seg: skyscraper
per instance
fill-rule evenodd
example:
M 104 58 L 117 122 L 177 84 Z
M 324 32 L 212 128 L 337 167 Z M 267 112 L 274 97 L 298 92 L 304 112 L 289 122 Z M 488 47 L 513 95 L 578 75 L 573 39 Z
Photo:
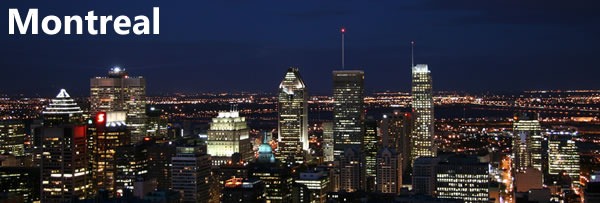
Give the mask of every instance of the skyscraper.
M 488 163 L 481 163 L 476 156 L 452 155 L 440 161 L 438 164 L 436 172 L 436 196 L 439 198 L 446 198 L 461 199 L 467 203 L 485 203 L 489 202 L 489 178 Z
M 0 154 L 10 154 L 16 156 L 23 156 L 25 151 L 25 136 L 26 138 L 25 131 L 25 125 L 22 121 L 14 120 L 0 120 Z
M 379 165 L 377 161 L 377 154 L 379 150 L 378 125 L 377 121 L 370 117 L 365 122 L 365 130 L 364 139 L 363 144 L 364 142 L 364 147 L 363 154 L 365 158 L 366 182 L 365 186 L 366 191 L 375 191 L 375 185 L 376 169 Z
M 411 142 L 412 142 L 412 161 L 419 157 L 435 157 L 437 153 L 437 149 L 434 143 L 434 106 L 432 92 L 432 84 L 431 73 L 426 64 L 418 64 L 412 68 L 412 107 L 415 119 Z
M 353 147 L 348 147 L 345 151 L 341 156 L 340 165 L 340 190 L 348 192 L 354 192 L 359 190 L 364 189 L 366 180 L 365 179 L 365 166 L 363 157 L 360 151 Z
M 412 118 L 410 112 L 403 112 L 396 110 L 392 113 L 388 114 L 384 114 L 380 124 L 381 138 L 382 142 L 382 146 L 386 146 L 395 149 L 397 153 L 401 156 L 400 160 L 403 174 L 408 174 L 408 170 L 412 162 L 411 157 L 411 142 Z
M 297 163 L 302 163 L 304 160 L 304 152 L 309 149 L 308 136 L 308 104 L 307 102 L 308 94 L 304 83 L 297 68 L 289 68 L 284 78 L 279 86 L 278 109 L 278 124 L 279 134 L 277 158 L 283 162 L 287 162 L 290 159 Z
M 109 72 L 108 77 L 98 77 L 90 79 L 90 93 L 91 113 L 101 112 L 126 111 L 126 123 L 131 132 L 131 141 L 135 143 L 142 140 L 145 136 L 146 132 L 145 126 L 146 122 L 146 83 L 145 78 L 139 77 L 130 77 L 125 70 L 118 67 L 114 67 Z
M 399 194 L 402 183 L 402 173 L 401 158 L 400 154 L 396 152 L 397 151 L 390 147 L 384 147 L 378 152 L 377 156 L 376 181 L 376 192 L 386 193 Z
M 334 149 L 333 128 L 333 123 L 329 122 L 324 122 L 322 123 L 323 135 L 323 140 L 322 147 L 324 159 L 325 162 L 329 162 L 334 161 Z
M 92 173 L 93 185 L 96 191 L 106 192 L 111 197 L 116 195 L 116 189 L 115 191 L 117 170 L 116 162 L 118 154 L 116 152 L 117 148 L 126 145 L 130 144 L 130 136 L 129 131 L 125 123 L 126 117 L 126 112 L 97 112 L 94 117 L 95 118 L 89 126 L 89 132 L 93 139 L 92 155 Z
M 580 157 L 578 152 L 578 148 L 574 140 L 574 136 L 576 136 L 576 132 L 563 132 L 565 131 L 557 132 L 553 131 L 548 133 L 548 137 L 549 155 L 548 159 L 549 163 L 549 168 L 548 173 L 552 175 L 558 175 L 564 172 L 574 181 L 579 181 L 580 171 Z
M 528 167 L 532 167 L 543 173 L 542 164 L 542 156 L 543 152 L 542 145 L 543 138 L 541 132 L 541 126 L 535 114 L 529 114 L 523 113 L 515 116 L 513 123 L 513 169 L 517 172 L 522 172 Z
M 82 111 L 66 91 L 63 88 L 56 97 L 43 112 L 44 120 L 44 125 L 42 129 L 42 156 L 41 160 L 42 182 L 42 202 L 65 202 L 80 199 L 85 199 L 91 191 L 90 173 L 88 163 L 86 129 L 82 119 Z
M 364 128 L 363 123 L 365 118 L 364 105 L 364 72 L 361 70 L 338 70 L 333 72 L 333 98 L 334 102 L 333 115 L 334 153 L 337 157 L 347 149 L 347 148 L 352 147 L 358 150 L 362 150 Z
M 219 112 L 218 116 L 212 119 L 209 130 L 207 131 L 208 137 L 206 142 L 207 144 L 207 153 L 211 155 L 212 163 L 213 166 L 218 166 L 226 163 L 231 160 L 231 156 L 235 153 L 240 153 L 242 160 L 246 162 L 252 160 L 253 156 L 251 141 L 249 137 L 249 129 L 246 123 L 245 117 L 240 117 L 238 111 L 232 111 L 228 112 Z
M 209 182 L 208 182 L 210 174 L 210 155 L 209 155 L 202 151 L 201 147 L 197 146 L 188 146 L 184 147 L 177 147 L 176 156 L 172 158 L 172 190 L 179 192 L 182 194 L 181 202 L 190 203 L 207 203 L 210 198 L 209 195 Z

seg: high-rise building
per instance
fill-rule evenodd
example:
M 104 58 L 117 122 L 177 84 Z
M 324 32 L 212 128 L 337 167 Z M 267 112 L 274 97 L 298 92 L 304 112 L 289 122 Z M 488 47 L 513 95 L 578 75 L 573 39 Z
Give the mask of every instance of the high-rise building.
M 433 196 L 435 193 L 436 171 L 437 165 L 440 160 L 438 157 L 420 157 L 415 159 L 413 165 L 412 187 L 415 194 L 424 194 Z
M 176 147 L 174 143 L 170 142 L 159 143 L 151 139 L 154 143 L 149 145 L 147 151 L 147 158 L 149 159 L 148 166 L 148 179 L 155 179 L 157 183 L 157 190 L 167 191 L 171 189 L 171 163 L 172 159 L 176 154 Z
M 574 140 L 577 132 L 553 131 L 548 131 L 548 138 L 549 158 L 548 156 L 549 168 L 548 173 L 552 175 L 559 175 L 565 172 L 574 181 L 579 181 L 580 171 L 580 157 L 578 152 L 578 148 Z
M 90 172 L 89 169 L 86 127 L 82 119 L 83 112 L 63 88 L 43 112 L 44 120 L 44 125 L 41 132 L 42 138 L 41 143 L 42 147 L 41 166 L 41 183 L 42 187 L 41 200 L 44 202 L 66 202 L 81 199 L 85 199 L 91 192 Z
M 513 123 L 513 169 L 517 172 L 522 172 L 528 167 L 532 167 L 543 172 L 542 163 L 543 150 L 542 147 L 543 137 L 541 131 L 541 126 L 536 114 L 529 114 L 523 113 L 515 116 Z
M 156 188 L 156 179 L 151 180 L 148 176 L 148 170 L 149 172 L 148 163 L 149 165 L 148 148 L 151 142 L 137 142 L 139 143 L 120 146 L 116 148 L 116 154 L 117 154 L 115 162 L 116 167 L 115 180 L 115 189 L 118 197 L 130 192 L 135 193 L 144 189 L 145 188 L 136 188 L 136 183 L 148 182 L 153 188 L 149 190 L 153 192 Z
M 25 126 L 23 122 L 15 120 L 0 120 L 0 154 L 10 154 L 16 156 L 23 156 L 25 152 L 25 143 L 26 137 L 25 130 Z
M 126 123 L 131 132 L 131 141 L 135 143 L 142 140 L 146 135 L 146 130 L 145 126 L 146 122 L 146 82 L 144 77 L 130 77 L 124 68 L 114 67 L 109 72 L 108 77 L 98 77 L 90 79 L 90 95 L 91 113 L 94 114 L 98 112 L 109 112 L 122 111 L 126 112 Z
M 301 172 L 299 178 L 295 180 L 295 183 L 306 185 L 311 194 L 310 197 L 311 202 L 322 203 L 326 202 L 326 193 L 330 192 L 329 187 L 330 183 L 329 182 L 329 177 L 327 176 L 325 171 L 308 171 L 306 172 Z
M 395 149 L 397 153 L 401 156 L 401 161 L 402 170 L 401 168 L 403 174 L 408 174 L 408 170 L 412 162 L 411 159 L 411 129 L 412 125 L 411 114 L 408 112 L 403 112 L 396 110 L 392 113 L 388 114 L 384 114 L 382 119 L 380 125 L 381 138 L 382 146 L 386 146 Z
M 164 111 L 153 106 L 147 109 L 146 114 L 147 121 L 146 126 L 146 136 L 149 137 L 154 137 L 167 138 L 168 130 L 168 119 L 167 115 Z
M 348 147 L 345 151 L 341 156 L 340 165 L 340 190 L 348 192 L 353 192 L 364 189 L 366 180 L 365 179 L 365 166 L 363 157 L 361 152 L 353 147 Z
M 436 172 L 436 182 L 435 187 L 436 193 L 436 197 L 441 198 L 461 199 L 467 203 L 489 203 L 489 178 L 488 164 L 480 162 L 477 156 L 453 155 L 439 161 Z
M 177 147 L 176 156 L 172 158 L 172 190 L 180 192 L 181 196 L 181 202 L 190 203 L 206 203 L 210 200 L 209 189 L 209 183 L 211 163 L 210 156 L 198 146 L 188 146 L 184 147 Z
M 265 134 L 263 141 L 258 150 L 259 155 L 256 161 L 248 165 L 249 178 L 255 178 L 260 180 L 265 183 L 265 202 L 280 203 L 291 202 L 292 198 L 292 189 L 293 179 L 288 168 L 282 165 L 280 161 L 276 159 L 273 153 L 272 148 L 267 141 L 267 137 Z
M 352 147 L 359 151 L 362 150 L 364 127 L 363 123 L 365 118 L 364 103 L 364 72 L 361 70 L 338 70 L 333 72 L 333 122 L 334 144 L 334 153 L 337 157 L 347 149 L 347 148 Z
M 376 169 L 378 166 L 377 158 L 377 154 L 379 150 L 379 144 L 380 146 L 378 135 L 378 125 L 377 121 L 372 118 L 368 118 L 364 123 L 365 127 L 365 133 L 363 138 L 364 148 L 363 153 L 365 161 L 365 167 L 366 173 L 365 171 L 366 180 L 365 187 L 366 191 L 370 192 L 375 191 L 375 185 Z
M 401 158 L 400 154 L 396 152 L 396 150 L 390 147 L 384 147 L 378 152 L 377 157 L 376 180 L 376 192 L 386 193 L 399 194 L 402 184 L 402 173 Z
M 240 116 L 238 111 L 232 111 L 228 112 L 220 112 L 216 118 L 213 118 L 208 131 L 207 145 L 207 152 L 211 157 L 213 166 L 218 166 L 231 161 L 231 158 L 234 153 L 239 153 L 243 161 L 247 162 L 253 159 L 253 154 L 251 140 L 249 137 L 249 130 L 245 118 Z
M 116 164 L 117 156 L 119 156 L 116 152 L 118 147 L 124 146 L 130 144 L 130 132 L 125 123 L 126 119 L 126 112 L 97 112 L 94 116 L 94 118 L 89 126 L 89 132 L 92 137 L 92 159 L 91 163 L 92 167 L 92 174 L 93 186 L 95 190 L 109 195 L 109 197 L 113 197 L 117 194 L 115 189 L 116 183 L 117 166 Z
M 437 154 L 437 149 L 434 142 L 434 106 L 432 92 L 432 82 L 431 73 L 426 64 L 418 64 L 412 68 L 412 107 L 415 119 L 411 142 L 412 144 L 412 161 L 419 157 L 435 157 Z
M 304 152 L 309 151 L 308 134 L 308 105 L 307 101 L 308 95 L 307 89 L 297 68 L 289 68 L 284 78 L 279 86 L 278 107 L 278 137 L 279 135 L 278 144 L 277 159 L 278 159 L 285 163 L 289 160 L 298 163 L 304 163 Z
M 333 123 L 329 122 L 324 122 L 322 123 L 323 135 L 323 140 L 322 147 L 324 159 L 325 162 L 330 162 L 334 161 L 334 148 L 333 127 Z

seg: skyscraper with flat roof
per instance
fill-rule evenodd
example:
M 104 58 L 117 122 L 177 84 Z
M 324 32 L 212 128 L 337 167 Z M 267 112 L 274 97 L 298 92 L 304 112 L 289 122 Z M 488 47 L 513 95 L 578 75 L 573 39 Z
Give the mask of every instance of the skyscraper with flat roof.
M 142 140 L 146 135 L 146 82 L 144 77 L 130 77 L 124 68 L 114 67 L 109 72 L 108 77 L 96 77 L 90 79 L 90 93 L 91 113 L 101 112 L 126 111 L 126 123 L 131 132 L 131 141 L 135 143 Z
M 434 106 L 432 92 L 432 82 L 431 73 L 426 64 L 418 64 L 412 68 L 412 107 L 415 119 L 411 142 L 412 144 L 412 161 L 419 157 L 435 157 L 437 153 L 437 149 L 434 143 Z
M 251 142 L 249 135 L 249 130 L 245 118 L 240 116 L 238 111 L 231 111 L 227 112 L 219 112 L 217 117 L 212 119 L 209 130 L 207 131 L 208 137 L 206 142 L 207 144 L 207 153 L 211 155 L 212 165 L 217 166 L 224 164 L 231 161 L 231 156 L 235 153 L 239 153 L 243 161 L 248 162 L 253 159 L 253 154 Z
M 543 151 L 542 146 L 543 138 L 541 132 L 541 126 L 537 116 L 538 115 L 523 113 L 515 115 L 513 123 L 513 169 L 519 172 L 523 171 L 528 167 L 532 167 L 543 172 L 542 163 L 542 155 Z
M 297 68 L 289 68 L 284 78 L 279 86 L 278 107 L 278 122 L 279 136 L 277 158 L 283 162 L 287 162 L 289 160 L 298 163 L 302 163 L 304 160 L 304 152 L 309 149 L 308 136 L 308 106 L 307 99 L 308 97 L 306 87 Z
M 361 70 L 338 70 L 333 72 L 333 117 L 334 149 L 334 153 L 337 157 L 347 149 L 347 148 L 352 147 L 358 150 L 362 150 L 364 127 L 363 125 L 365 117 L 364 106 L 364 72 Z

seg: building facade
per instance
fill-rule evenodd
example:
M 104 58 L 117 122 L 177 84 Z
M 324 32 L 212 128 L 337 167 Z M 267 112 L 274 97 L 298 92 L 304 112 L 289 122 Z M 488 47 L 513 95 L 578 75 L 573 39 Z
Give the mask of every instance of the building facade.
M 91 113 L 121 111 L 126 112 L 126 123 L 131 132 L 131 142 L 140 142 L 146 135 L 146 82 L 144 77 L 130 77 L 124 68 L 114 67 L 109 72 L 108 77 L 97 77 L 90 79 L 90 97 Z
M 206 154 L 199 146 L 187 146 L 185 147 L 177 147 L 176 156 L 172 158 L 172 190 L 179 192 L 181 195 L 181 202 L 188 203 L 208 203 L 210 198 L 209 191 L 209 183 L 211 163 L 210 155 Z
M 434 108 L 432 86 L 432 80 L 431 73 L 426 64 L 418 64 L 412 68 L 412 108 L 415 118 L 413 131 L 411 139 L 412 147 L 411 146 L 412 160 L 414 160 L 419 157 L 435 157 L 437 154 L 437 149 L 434 142 Z
M 292 161 L 296 163 L 304 163 L 304 153 L 309 150 L 308 135 L 308 102 L 307 104 L 308 94 L 307 89 L 297 68 L 289 68 L 284 78 L 279 86 L 278 106 L 278 150 L 276 154 L 277 158 L 283 162 Z
M 543 154 L 542 144 L 543 138 L 541 131 L 541 126 L 536 114 L 517 114 L 514 119 L 513 124 L 513 169 L 517 172 L 521 172 L 525 170 L 529 167 L 532 167 L 542 172 L 544 171 L 542 167 L 543 162 L 542 158 Z
M 340 70 L 336 71 L 333 71 L 333 122 L 334 144 L 334 153 L 337 157 L 347 149 L 347 148 L 352 147 L 358 150 L 362 150 L 362 146 L 364 131 L 364 121 L 365 117 L 364 106 L 364 72 L 361 70 Z
M 231 111 L 229 112 L 219 112 L 218 116 L 212 119 L 209 130 L 207 131 L 208 137 L 206 142 L 207 144 L 207 153 L 211 155 L 212 165 L 217 166 L 224 164 L 231 161 L 231 156 L 235 153 L 239 153 L 243 161 L 247 162 L 253 159 L 253 154 L 251 140 L 249 137 L 249 129 L 246 122 L 245 117 L 240 117 L 238 111 Z
M 399 153 L 397 153 L 395 149 L 388 147 L 383 147 L 378 153 L 377 158 L 376 179 L 376 191 L 379 192 L 384 193 L 399 194 L 402 186 L 402 174 L 401 157 Z

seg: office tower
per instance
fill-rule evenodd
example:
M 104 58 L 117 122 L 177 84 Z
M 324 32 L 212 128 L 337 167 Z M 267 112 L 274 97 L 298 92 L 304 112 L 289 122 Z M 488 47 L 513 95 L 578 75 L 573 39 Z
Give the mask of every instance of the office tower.
M 580 157 L 578 152 L 578 148 L 574 140 L 574 136 L 576 136 L 576 132 L 557 132 L 551 131 L 553 132 L 548 132 L 548 137 L 549 155 L 548 159 L 549 163 L 549 169 L 548 173 L 552 175 L 561 175 L 564 171 L 569 177 L 570 175 L 572 181 L 579 181 L 580 167 Z
M 276 158 L 285 163 L 292 160 L 296 163 L 304 163 L 304 152 L 309 150 L 308 135 L 308 105 L 307 101 L 308 97 L 308 92 L 297 68 L 289 68 L 283 80 L 279 85 L 278 108 L 278 137 L 278 150 Z
M 368 118 L 364 124 L 365 133 L 363 138 L 364 148 L 363 152 L 365 159 L 366 180 L 365 187 L 366 191 L 371 192 L 375 190 L 375 185 L 376 169 L 378 166 L 377 158 L 377 154 L 379 150 L 378 125 L 377 121 L 372 118 Z
M 63 202 L 86 198 L 90 192 L 91 188 L 91 183 L 89 177 L 90 173 L 89 169 L 86 127 L 82 119 L 82 111 L 66 91 L 63 88 L 56 97 L 51 102 L 42 113 L 44 118 L 44 125 L 41 132 L 42 138 L 41 143 L 42 147 L 41 166 L 41 181 L 42 189 L 41 200 L 44 202 Z
M 413 193 L 418 194 L 435 195 L 436 170 L 437 165 L 440 160 L 438 157 L 420 157 L 415 159 L 413 165 L 413 172 L 412 181 Z
M 25 131 L 25 127 L 23 122 L 14 120 L 0 120 L 0 154 L 10 154 L 16 156 L 23 156 L 25 153 L 25 137 L 26 139 Z
M 94 116 L 94 118 L 89 126 L 89 132 L 93 138 L 92 145 L 93 154 L 91 164 L 93 169 L 92 174 L 93 185 L 96 191 L 108 194 L 111 197 L 115 196 L 117 191 L 115 189 L 117 168 L 116 167 L 116 161 L 119 154 L 116 154 L 117 147 L 128 145 L 130 142 L 130 133 L 125 123 L 126 119 L 126 112 L 97 112 Z
M 333 127 L 333 123 L 329 122 L 324 122 L 322 123 L 323 135 L 323 141 L 322 145 L 324 160 L 326 162 L 330 162 L 334 161 L 334 148 Z
M 376 192 L 386 193 L 399 194 L 402 184 L 402 173 L 401 158 L 400 154 L 396 152 L 396 150 L 390 147 L 384 147 L 378 152 L 377 156 L 376 181 Z
M 210 155 L 206 154 L 206 152 L 202 150 L 200 146 L 187 146 L 185 147 L 177 147 L 176 156 L 172 158 L 172 190 L 180 192 L 181 196 L 181 202 L 190 203 L 207 203 L 210 198 L 209 193 L 209 183 L 211 163 Z
M 360 70 L 340 70 L 336 71 L 333 71 L 333 122 L 334 144 L 334 152 L 337 157 L 348 148 L 353 147 L 357 150 L 362 150 L 363 134 L 364 133 L 363 124 L 365 118 L 364 105 L 364 72 Z
M 171 163 L 172 159 L 176 154 L 176 146 L 171 142 L 158 143 L 156 140 L 151 139 L 152 143 L 148 146 L 147 155 L 149 160 L 148 165 L 148 175 L 147 175 L 149 179 L 155 179 L 157 183 L 157 190 L 165 191 L 170 190 L 171 186 Z
M 348 147 L 345 151 L 341 156 L 340 165 L 340 190 L 348 192 L 354 192 L 363 189 L 366 181 L 365 179 L 364 168 L 365 166 L 363 157 L 360 151 L 353 147 Z
M 147 124 L 146 125 L 146 137 L 151 137 L 151 138 L 155 137 L 159 138 L 168 139 L 167 137 L 168 127 L 168 118 L 166 113 L 162 110 L 152 106 L 146 111 Z
M 529 114 L 524 113 L 520 114 L 517 114 L 513 122 L 513 169 L 517 172 L 522 172 L 528 167 L 532 167 L 543 172 L 542 165 L 542 157 L 543 151 L 542 146 L 543 138 L 541 132 L 541 126 L 535 114 Z
M 437 153 L 437 149 L 434 142 L 434 106 L 432 92 L 432 82 L 431 73 L 426 64 L 418 64 L 412 68 L 412 108 L 415 119 L 411 142 L 412 142 L 412 161 L 419 157 L 435 157 Z
M 326 202 L 326 194 L 330 191 L 329 187 L 330 183 L 326 171 L 311 171 L 313 170 L 305 172 L 301 172 L 299 178 L 295 180 L 295 183 L 306 185 L 311 194 L 310 197 L 310 202 L 315 202 L 322 203 Z
M 267 141 L 267 136 L 265 135 L 262 143 L 259 147 L 258 157 L 256 161 L 248 165 L 248 170 L 249 178 L 259 179 L 265 183 L 265 198 L 266 202 L 278 203 L 291 202 L 292 198 L 292 185 L 293 181 L 289 169 L 282 165 L 280 161 L 275 159 L 272 148 Z
M 389 114 L 384 114 L 380 124 L 381 138 L 382 142 L 382 146 L 393 147 L 401 157 L 402 174 L 407 174 L 410 166 L 412 162 L 411 157 L 411 134 L 412 118 L 410 112 L 403 112 L 396 110 Z
M 234 153 L 240 153 L 242 160 L 247 162 L 253 159 L 253 154 L 251 142 L 249 136 L 249 129 L 246 123 L 245 117 L 240 117 L 238 111 L 231 111 L 229 112 L 220 112 L 216 118 L 213 118 L 208 131 L 207 145 L 207 152 L 211 157 L 213 166 L 218 166 L 231 161 L 231 158 Z
M 264 202 L 265 198 L 265 184 L 261 180 L 255 179 L 249 179 L 237 178 L 233 177 L 225 181 L 220 202 L 225 202 L 223 203 L 232 202 Z
M 0 166 L 0 202 L 40 202 L 40 186 L 39 182 L 41 178 L 40 173 L 40 168 L 36 167 L 28 167 Z
M 476 156 L 452 155 L 442 160 L 438 163 L 436 177 L 436 196 L 439 198 L 444 198 L 461 199 L 468 203 L 489 203 L 489 178 L 488 163 L 482 163 Z
M 116 153 L 117 155 L 115 161 L 116 166 L 115 181 L 115 189 L 118 196 L 123 196 L 127 193 L 136 193 L 145 189 L 149 191 L 153 191 L 156 190 L 156 179 L 152 180 L 148 177 L 149 165 L 148 148 L 151 143 L 143 142 L 137 142 L 139 143 L 120 146 L 116 148 Z M 144 188 L 136 188 L 137 184 L 142 186 L 147 185 L 152 189 Z M 146 182 L 149 184 L 140 184 Z M 142 192 L 141 194 L 146 194 Z
M 98 112 L 111 112 L 122 111 L 126 112 L 126 123 L 131 132 L 131 142 L 137 142 L 142 140 L 145 136 L 146 131 L 145 127 L 146 121 L 146 82 L 144 78 L 140 77 L 130 77 L 125 70 L 118 67 L 114 67 L 109 72 L 108 77 L 98 77 L 90 79 L 90 95 L 91 113 L 94 114 Z

